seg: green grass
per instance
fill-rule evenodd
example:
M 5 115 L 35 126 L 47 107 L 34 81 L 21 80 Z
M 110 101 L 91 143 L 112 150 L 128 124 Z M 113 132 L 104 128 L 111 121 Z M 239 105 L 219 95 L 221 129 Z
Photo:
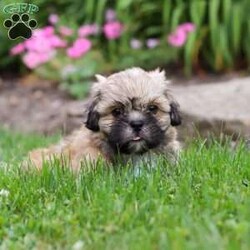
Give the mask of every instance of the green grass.
M 27 173 L 22 171 L 18 167 L 22 157 L 32 148 L 47 144 L 54 140 L 58 137 L 48 139 L 33 135 L 20 135 L 0 130 L 0 156 L 2 160 L 0 164 L 0 189 L 10 191 L 6 197 L 0 190 L 0 249 L 131 249 L 250 249 L 250 154 L 242 143 L 234 151 L 216 141 L 205 145 L 201 140 L 194 143 L 183 151 L 178 167 L 169 166 L 163 159 L 159 159 L 158 168 L 150 169 L 145 166 L 140 176 L 135 176 L 133 171 L 128 168 L 123 168 L 116 171 L 102 167 L 102 162 L 94 171 L 82 171 L 76 177 L 66 169 L 45 167 L 42 172 L 31 171 Z

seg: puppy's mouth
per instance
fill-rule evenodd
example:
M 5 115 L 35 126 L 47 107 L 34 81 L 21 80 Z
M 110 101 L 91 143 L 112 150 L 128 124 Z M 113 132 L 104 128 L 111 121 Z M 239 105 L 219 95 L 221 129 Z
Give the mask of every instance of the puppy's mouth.
M 135 135 L 128 138 L 122 142 L 116 142 L 115 147 L 115 149 L 122 153 L 129 154 L 135 153 L 136 154 L 142 154 L 148 151 L 147 140 L 141 135 Z M 113 145 L 114 147 L 114 144 L 112 144 Z
M 136 142 L 134 143 L 145 141 L 148 139 L 146 138 L 143 130 L 140 131 L 136 132 L 134 132 L 132 133 L 129 140 L 131 142 Z
M 139 132 L 140 133 L 136 133 L 132 136 L 131 141 L 134 142 L 139 142 L 143 140 L 143 135 Z
M 138 142 L 142 140 L 143 139 L 139 136 L 134 136 L 136 137 L 132 138 L 133 143 L 134 142 Z
M 157 147 L 162 141 L 164 137 L 164 133 L 157 124 L 156 122 L 145 122 L 145 125 L 140 129 L 132 129 L 130 125 L 126 122 L 118 122 L 112 126 L 111 132 L 108 136 L 108 141 L 111 147 L 116 151 L 126 154 L 142 154 L 153 148 Z

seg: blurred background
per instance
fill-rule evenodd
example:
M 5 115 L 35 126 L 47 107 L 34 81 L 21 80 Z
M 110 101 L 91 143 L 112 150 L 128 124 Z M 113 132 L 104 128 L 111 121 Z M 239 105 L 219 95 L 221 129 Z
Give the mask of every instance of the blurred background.
M 158 67 L 165 70 L 167 75 L 172 81 L 172 89 L 181 105 L 184 117 L 184 124 L 180 130 L 183 138 L 187 135 L 192 137 L 198 134 L 205 136 L 211 133 L 219 135 L 223 133 L 236 137 L 249 135 L 250 120 L 249 115 L 250 82 L 249 78 L 250 52 L 250 0 L 120 0 L 116 1 L 100 0 L 89 0 L 79 1 L 60 0 L 54 1 L 38 0 L 36 1 L 24 1 L 25 5 L 11 1 L 0 1 L 0 125 L 25 132 L 53 133 L 59 130 L 66 134 L 83 122 L 83 107 L 96 73 L 105 75 L 130 67 L 138 66 L 150 71 Z M 32 38 L 26 39 L 28 30 L 32 30 Z M 22 20 L 23 13 L 28 14 L 28 19 Z M 13 14 L 18 14 L 21 18 L 17 21 Z M 36 22 L 36 28 L 30 21 Z

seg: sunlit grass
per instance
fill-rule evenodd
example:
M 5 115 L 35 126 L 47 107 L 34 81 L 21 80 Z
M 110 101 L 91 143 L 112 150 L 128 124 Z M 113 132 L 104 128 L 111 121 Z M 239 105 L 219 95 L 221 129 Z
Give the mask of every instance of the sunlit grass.
M 195 142 L 183 151 L 178 166 L 171 166 L 163 159 L 159 159 L 155 168 L 144 167 L 139 176 L 128 167 L 115 169 L 104 167 L 104 163 L 100 161 L 94 171 L 82 171 L 76 175 L 56 164 L 52 166 L 47 166 L 40 172 L 33 170 L 25 172 L 18 167 L 22 158 L 31 148 L 45 145 L 54 141 L 56 137 L 47 139 L 39 136 L 15 134 L 1 130 L 0 135 L 0 154 L 2 161 L 0 165 L 0 213 L 0 249 L 155 249 L 249 249 L 250 241 L 250 192 L 249 188 L 250 172 L 250 154 L 242 143 L 234 151 L 226 144 L 222 145 L 215 140 L 209 145 L 200 140 Z

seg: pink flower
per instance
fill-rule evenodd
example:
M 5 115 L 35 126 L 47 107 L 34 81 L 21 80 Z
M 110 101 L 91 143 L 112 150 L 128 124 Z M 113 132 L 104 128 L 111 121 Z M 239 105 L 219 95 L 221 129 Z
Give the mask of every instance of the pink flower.
M 92 45 L 90 41 L 90 40 L 84 38 L 81 38 L 77 39 L 74 43 L 74 47 L 78 48 L 85 52 L 85 53 L 89 50 L 91 49 L 91 45 Z
M 71 36 L 73 34 L 73 30 L 65 26 L 61 26 L 59 29 L 60 34 L 64 36 Z
M 86 37 L 90 35 L 94 35 L 98 33 L 99 31 L 99 27 L 95 24 L 89 24 L 81 26 L 78 30 L 78 33 L 79 37 Z
M 56 54 L 56 51 L 52 50 L 54 51 L 50 51 L 46 53 L 39 53 L 38 56 L 40 60 L 40 64 L 45 63 L 52 59 Z
M 116 20 L 116 14 L 114 10 L 112 9 L 107 9 L 105 13 L 105 18 L 106 22 L 111 22 Z
M 51 26 L 46 26 L 40 29 L 35 29 L 33 32 L 33 34 L 31 38 L 29 39 L 35 38 L 33 37 L 37 37 L 38 38 L 52 36 L 50 35 L 54 34 L 54 28 Z
M 78 49 L 74 47 L 71 47 L 67 49 L 67 53 L 68 57 L 73 58 L 78 58 L 82 56 L 82 54 Z
M 48 17 L 49 22 L 53 25 L 57 23 L 59 20 L 59 18 L 57 14 L 50 14 L 49 19 Z
M 142 46 L 142 42 L 140 40 L 133 38 L 132 40 L 131 38 L 130 45 L 132 49 L 140 49 Z
M 170 45 L 176 47 L 180 47 L 184 45 L 186 41 L 187 37 L 186 33 L 182 30 L 180 29 L 179 31 L 177 28 L 177 30 L 169 35 L 168 34 L 167 40 Z
M 51 26 L 47 26 L 42 29 L 38 29 L 34 31 L 34 35 L 29 39 L 24 42 L 25 46 L 29 51 L 44 52 L 48 52 L 54 50 L 54 48 L 61 47 L 66 47 L 67 45 L 66 41 L 63 40 L 58 36 L 54 34 L 54 28 Z
M 22 58 L 24 63 L 28 68 L 33 69 L 44 63 L 48 62 L 50 60 L 55 56 L 56 52 L 55 48 L 64 47 L 68 46 L 67 45 L 66 41 L 65 41 L 58 36 L 54 34 L 54 27 L 50 26 L 47 26 L 42 29 L 39 29 L 35 30 L 33 36 L 29 39 L 24 42 L 24 46 L 28 51 Z
M 50 51 L 52 48 L 52 47 L 51 43 L 49 39 L 44 37 L 33 37 L 32 35 L 32 37 L 24 42 L 25 44 L 25 46 L 29 51 L 44 52 Z
M 103 28 L 104 32 L 105 35 L 107 39 L 112 40 L 116 39 L 120 37 L 123 31 L 123 25 L 118 21 L 113 21 L 115 22 L 110 22 L 105 24 Z
M 185 23 L 184 23 L 178 26 L 177 29 L 181 29 L 185 32 L 187 33 L 195 31 L 195 27 L 196 28 L 194 24 L 189 22 Z
M 147 39 L 146 44 L 148 48 L 154 48 L 158 46 L 159 44 L 159 40 L 155 38 L 149 38 L 151 39 Z
M 169 44 L 175 47 L 180 47 L 184 45 L 187 39 L 188 33 L 195 31 L 195 25 L 187 22 L 180 25 L 176 28 L 175 32 L 171 33 L 168 37 L 167 39 Z
M 25 48 L 24 43 L 20 43 L 11 48 L 10 53 L 12 56 L 20 54 L 23 52 L 24 52 Z
M 54 57 L 55 53 L 51 51 L 51 52 L 46 53 L 42 53 L 31 51 L 29 51 L 24 55 L 22 59 L 24 63 L 28 68 L 33 69 L 48 61 Z
M 33 52 L 28 52 L 28 53 L 24 55 L 23 60 L 24 63 L 28 68 L 33 69 L 40 65 L 41 61 L 40 63 L 40 59 L 37 53 Z
M 50 36 L 54 34 L 54 27 L 50 26 L 45 26 L 42 30 L 42 34 L 40 34 L 46 37 Z
M 56 35 L 51 36 L 49 39 L 49 43 L 50 41 L 51 46 L 57 48 L 55 47 L 60 47 L 62 48 L 67 46 L 67 42 L 63 40 L 58 36 Z
M 38 28 L 40 29 L 35 29 L 32 33 L 32 37 L 29 39 L 33 39 L 35 37 L 39 37 L 43 36 L 43 29 Z
M 72 58 L 78 58 L 82 56 L 88 52 L 91 48 L 92 44 L 91 43 L 88 39 L 83 38 L 79 38 L 74 42 L 73 46 L 67 49 L 67 55 Z

